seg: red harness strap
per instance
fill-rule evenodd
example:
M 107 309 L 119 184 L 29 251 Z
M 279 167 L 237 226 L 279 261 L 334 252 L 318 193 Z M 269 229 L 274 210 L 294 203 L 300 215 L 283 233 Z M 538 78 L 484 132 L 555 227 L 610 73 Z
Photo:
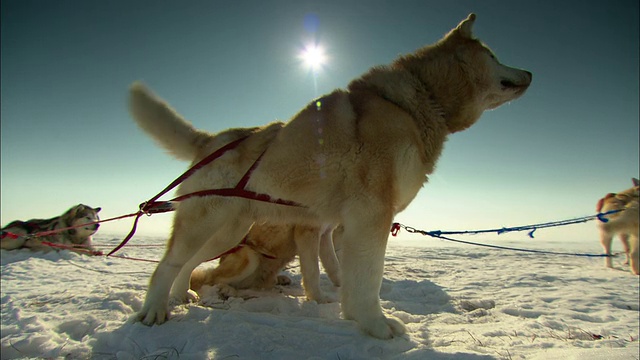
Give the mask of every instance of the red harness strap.
M 0 239 L 8 238 L 13 239 L 17 239 L 21 237 L 21 235 L 19 235 L 6 231 L 2 231 L 0 237 Z
M 177 197 L 168 201 L 157 201 L 160 197 L 178 185 L 198 170 L 226 153 L 226 152 L 235 148 L 249 136 L 234 141 L 220 148 L 190 168 L 162 191 L 148 201 L 141 204 L 140 209 L 136 215 L 131 231 L 119 245 L 110 252 L 107 256 L 112 255 L 120 249 L 132 238 L 136 231 L 139 218 L 144 214 L 151 214 L 171 211 L 175 210 L 171 203 L 185 200 L 192 197 L 217 196 L 236 197 L 282 205 L 290 206 L 305 207 L 297 202 L 278 199 L 272 199 L 269 195 L 257 193 L 245 189 L 252 173 L 258 165 L 266 150 L 259 156 L 243 176 L 234 188 L 212 189 L 198 191 Z
M 255 161 L 243 176 L 234 188 L 212 189 L 198 191 L 177 197 L 169 201 L 172 202 L 177 202 L 185 200 L 192 197 L 216 196 L 235 197 L 245 198 L 247 199 L 283 205 L 291 206 L 304 207 L 300 204 L 292 201 L 271 198 L 270 195 L 262 194 L 247 190 L 245 188 L 249 180 L 252 173 L 255 169 L 264 154 L 264 151 Z
M 215 257 L 206 261 L 212 261 L 221 258 L 221 257 L 235 253 L 239 251 L 244 247 L 248 247 L 266 258 L 270 259 L 274 259 L 278 258 L 274 255 L 261 250 L 256 248 L 249 243 L 248 242 L 248 235 L 246 235 L 239 244 L 227 251 Z

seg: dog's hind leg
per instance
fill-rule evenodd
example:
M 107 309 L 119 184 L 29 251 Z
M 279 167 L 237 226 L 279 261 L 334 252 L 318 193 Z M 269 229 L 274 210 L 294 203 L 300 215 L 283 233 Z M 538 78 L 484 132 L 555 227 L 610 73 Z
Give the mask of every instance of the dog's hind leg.
M 190 280 L 192 272 L 197 266 L 206 261 L 214 258 L 236 246 L 246 234 L 252 225 L 252 221 L 247 219 L 235 219 L 221 226 L 199 250 L 193 253 L 193 255 L 180 271 L 173 284 L 169 298 L 179 303 L 184 303 L 190 301 L 198 301 L 198 294 L 190 290 Z
M 334 230 L 333 227 L 323 228 L 320 237 L 319 255 L 323 266 L 329 278 L 336 287 L 340 287 L 340 268 L 333 241 L 333 234 Z
M 203 284 L 212 286 L 218 284 L 226 284 L 232 286 L 241 288 L 246 279 L 253 276 L 260 264 L 260 258 L 262 255 L 247 247 L 243 247 L 236 252 L 228 255 L 223 259 L 215 269 L 211 269 L 207 271 Z
M 640 244 L 639 239 L 637 233 L 635 234 L 631 234 L 629 241 L 630 241 L 629 262 L 631 271 L 636 275 L 640 275 Z
M 618 235 L 622 243 L 624 254 L 625 252 L 625 260 L 624 264 L 628 266 L 630 259 L 630 252 L 629 235 L 624 233 L 622 233 Z
M 340 264 L 342 268 L 342 309 L 344 318 L 355 320 L 363 331 L 377 338 L 388 339 L 405 332 L 405 327 L 399 319 L 385 317 L 381 308 L 379 295 L 383 277 L 385 253 L 388 235 L 392 220 L 392 212 L 374 206 L 360 205 L 355 209 L 346 209 L 343 213 L 343 221 L 344 229 L 341 259 Z
M 331 299 L 324 294 L 320 288 L 319 283 L 320 272 L 318 262 L 320 235 L 317 227 L 296 226 L 294 232 L 294 237 L 300 260 L 301 271 L 303 279 L 303 285 L 307 299 L 322 303 L 331 302 Z
M 172 294 L 182 294 L 178 297 L 188 298 L 189 278 L 192 270 L 201 262 L 210 257 L 216 256 L 231 248 L 241 241 L 242 236 L 247 232 L 252 222 L 249 222 L 243 229 L 237 221 L 226 223 L 222 221 L 237 217 L 225 217 L 190 218 L 188 213 L 183 215 L 179 211 L 175 218 L 173 233 L 166 252 L 151 278 L 148 290 L 143 307 L 137 316 L 145 325 L 160 324 L 166 321 L 169 315 L 168 307 L 169 291 L 173 288 Z
M 171 256 L 167 253 L 160 262 L 153 274 L 151 278 L 143 307 L 137 315 L 138 320 L 142 321 L 144 325 L 162 324 L 167 320 L 169 312 L 168 309 L 168 294 L 174 279 L 178 274 L 182 266 L 186 259 L 182 259 L 174 260 L 175 256 Z

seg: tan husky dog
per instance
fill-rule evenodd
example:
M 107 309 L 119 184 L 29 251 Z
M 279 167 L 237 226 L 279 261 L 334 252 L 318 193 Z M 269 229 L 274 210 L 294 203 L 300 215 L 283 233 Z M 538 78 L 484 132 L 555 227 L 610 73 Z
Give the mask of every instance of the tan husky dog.
M 169 299 L 188 301 L 197 295 L 189 289 L 191 273 L 201 262 L 221 254 L 237 245 L 255 222 L 298 224 L 331 228 L 342 224 L 341 248 L 341 306 L 344 319 L 354 319 L 363 331 L 377 338 L 387 339 L 406 332 L 402 321 L 384 315 L 379 300 L 387 239 L 394 216 L 408 206 L 434 169 L 448 135 L 472 126 L 486 110 L 495 108 L 522 95 L 531 83 L 532 73 L 502 65 L 488 48 L 471 34 L 476 16 L 471 14 L 440 41 L 396 60 L 391 65 L 375 67 L 349 84 L 346 90 L 337 90 L 313 101 L 287 123 L 273 123 L 261 128 L 229 130 L 215 135 L 195 128 L 166 107 L 158 107 L 156 99 L 139 83 L 131 88 L 130 110 L 138 125 L 161 145 L 180 158 L 194 162 L 200 160 L 240 134 L 248 136 L 240 145 L 197 172 L 181 184 L 178 195 L 206 189 L 234 187 L 249 168 L 263 155 L 246 186 L 247 190 L 303 205 L 296 207 L 232 197 L 194 197 L 180 203 L 175 214 L 173 229 L 165 254 L 151 278 L 145 302 L 137 317 L 146 325 L 167 321 Z
M 191 278 L 191 289 L 197 291 L 204 285 L 219 285 L 221 294 L 228 296 L 236 296 L 237 289 L 272 289 L 276 284 L 287 285 L 291 280 L 283 276 L 278 276 L 285 266 L 291 262 L 298 254 L 306 297 L 321 304 L 334 300 L 322 292 L 319 283 L 319 269 L 317 260 L 319 255 L 328 276 L 335 286 L 339 286 L 339 267 L 331 237 L 331 232 L 325 231 L 323 236 L 319 236 L 319 228 L 297 225 L 272 225 L 262 224 L 253 226 L 247 235 L 244 245 L 222 256 L 217 267 L 206 269 L 199 268 L 193 271 Z
M 626 257 L 626 261 L 630 266 L 631 271 L 636 275 L 640 275 L 639 217 L 639 204 L 640 182 L 637 178 L 632 178 L 633 187 L 624 191 L 617 193 L 609 193 L 604 198 L 600 199 L 597 205 L 597 211 L 604 213 L 614 210 L 624 210 L 607 216 L 608 222 L 598 222 L 598 226 L 600 231 L 600 241 L 607 255 L 611 255 L 611 245 L 613 237 L 617 234 L 621 241 Z M 605 258 L 605 265 L 610 268 L 612 267 L 611 257 Z

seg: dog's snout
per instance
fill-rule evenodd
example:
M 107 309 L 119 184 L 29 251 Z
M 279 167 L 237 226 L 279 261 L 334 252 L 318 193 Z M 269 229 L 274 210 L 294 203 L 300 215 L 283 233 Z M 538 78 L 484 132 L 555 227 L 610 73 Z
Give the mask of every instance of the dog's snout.
M 530 84 L 532 80 L 532 73 L 528 71 L 524 70 L 519 70 L 519 72 L 514 74 L 510 77 L 504 78 L 500 81 L 500 85 L 505 89 L 518 89 L 527 88 Z
M 526 70 L 520 70 L 522 71 L 521 75 L 522 74 L 518 80 L 516 85 L 523 86 L 528 86 L 531 84 L 532 78 L 532 73 Z

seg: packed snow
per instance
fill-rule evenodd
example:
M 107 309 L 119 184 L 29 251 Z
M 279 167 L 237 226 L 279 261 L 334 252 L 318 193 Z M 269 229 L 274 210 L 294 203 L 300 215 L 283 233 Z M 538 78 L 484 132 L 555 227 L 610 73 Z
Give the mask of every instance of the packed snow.
M 270 291 L 241 291 L 236 298 L 221 299 L 215 287 L 204 287 L 198 304 L 175 305 L 169 322 L 149 328 L 134 320 L 134 315 L 141 307 L 155 263 L 119 258 L 82 255 L 66 251 L 38 253 L 22 250 L 1 252 L 2 329 L 1 333 L 2 359 L 29 358 L 104 359 L 509 359 L 639 359 L 639 278 L 631 274 L 618 256 L 614 269 L 604 268 L 602 258 L 561 256 L 514 252 L 462 245 L 401 233 L 399 237 L 390 239 L 386 257 L 385 275 L 380 294 L 383 311 L 402 320 L 407 326 L 407 335 L 391 340 L 377 340 L 361 333 L 354 322 L 341 319 L 339 303 L 319 304 L 305 300 L 298 263 L 294 262 L 285 271 L 293 280 L 293 284 Z M 117 256 L 156 260 L 162 256 L 164 239 L 156 237 L 136 236 Z M 526 242 L 499 237 L 494 243 L 567 251 L 567 244 Z M 93 240 L 104 252 L 113 248 L 122 238 L 98 233 Z M 570 251 L 600 253 L 596 242 L 574 245 Z M 340 293 L 323 273 L 321 281 L 323 290 L 338 299 Z

